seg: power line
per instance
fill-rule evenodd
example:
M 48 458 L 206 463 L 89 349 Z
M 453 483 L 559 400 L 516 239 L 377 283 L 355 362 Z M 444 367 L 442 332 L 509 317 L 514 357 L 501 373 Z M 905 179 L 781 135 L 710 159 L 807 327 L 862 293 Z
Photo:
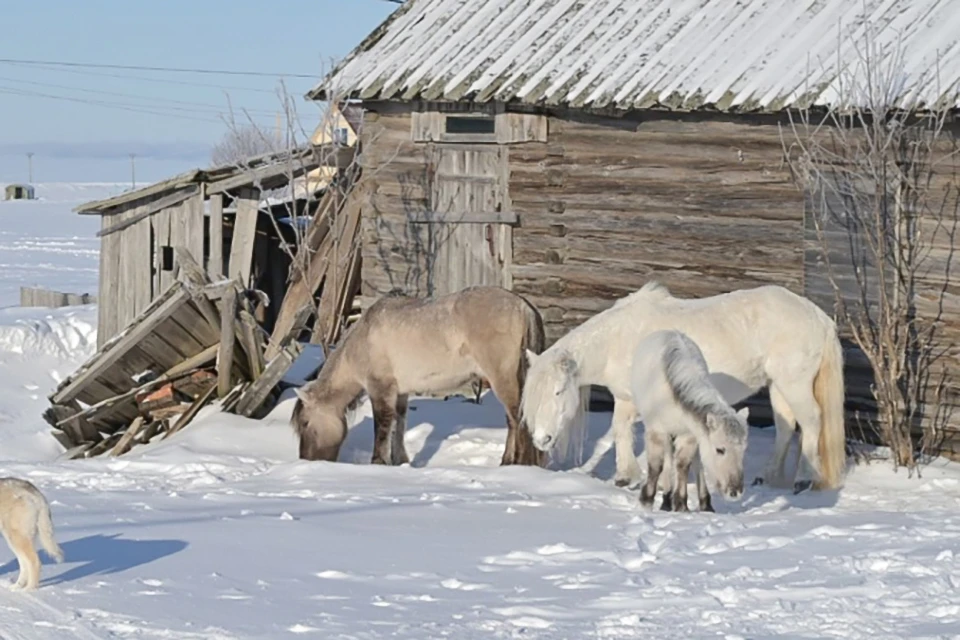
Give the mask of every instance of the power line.
M 38 65 L 34 67 L 46 71 L 77 74 L 84 76 L 91 76 L 121 79 L 131 79 L 157 83 L 225 90 L 234 91 L 241 91 L 276 94 L 275 90 L 247 87 L 224 85 L 215 85 L 205 82 L 194 82 L 183 80 L 177 80 L 120 73 L 108 73 L 72 68 L 60 68 Z
M 6 59 L 0 58 L 0 63 L 28 65 L 62 66 L 67 67 L 116 69 L 180 73 L 188 73 L 222 75 L 235 75 L 269 77 L 286 77 L 316 79 L 317 74 L 275 73 L 249 71 L 161 67 L 109 64 L 83 63 L 60 61 L 49 61 L 14 59 Z
M 221 123 L 221 121 L 211 117 L 166 112 L 145 108 L 140 105 L 132 105 L 112 103 L 95 100 L 41 93 L 14 88 L 0 86 L 0 93 L 28 97 L 39 97 L 73 102 L 153 115 L 178 118 L 209 123 Z
M 62 89 L 87 93 L 97 95 L 122 97 L 152 102 L 167 102 L 192 107 L 197 111 L 211 111 L 215 113 L 222 113 L 227 110 L 223 106 L 207 103 L 190 102 L 167 98 L 157 98 L 126 93 L 86 88 L 27 80 L 0 76 L 0 81 L 17 83 L 56 89 Z M 274 111 L 259 109 L 239 109 L 239 111 L 245 111 L 252 114 L 266 115 L 274 115 Z M 184 108 L 170 107 L 160 104 L 143 105 L 149 107 L 159 107 L 183 110 Z

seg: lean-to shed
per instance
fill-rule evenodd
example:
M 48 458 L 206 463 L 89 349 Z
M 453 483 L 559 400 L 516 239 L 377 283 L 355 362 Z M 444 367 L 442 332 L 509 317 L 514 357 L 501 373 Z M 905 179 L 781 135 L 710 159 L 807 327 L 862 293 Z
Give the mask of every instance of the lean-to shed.
M 396 287 L 415 295 L 433 296 L 478 283 L 503 285 L 525 295 L 543 312 L 550 342 L 650 279 L 660 280 L 679 296 L 703 296 L 770 283 L 782 285 L 834 311 L 816 276 L 823 268 L 811 246 L 808 208 L 785 163 L 782 127 L 791 111 L 835 106 L 844 94 L 840 78 L 860 61 L 855 43 L 869 28 L 880 52 L 902 45 L 902 79 L 889 96 L 892 105 L 957 103 L 954 92 L 960 79 L 960 0 L 826 0 L 814 3 L 790 0 L 673 2 L 649 0 L 407 0 L 308 95 L 309 99 L 361 99 L 364 111 L 361 145 L 369 202 L 363 211 L 362 294 L 370 300 Z M 937 67 L 939 83 L 920 81 L 920 70 Z M 959 304 L 948 311 L 954 326 L 960 318 Z
M 215 282 L 224 277 L 239 279 L 244 286 L 264 291 L 275 302 L 283 299 L 291 259 L 280 243 L 294 243 L 293 229 L 269 220 L 289 214 L 289 205 L 270 206 L 260 193 L 287 187 L 294 201 L 303 196 L 302 174 L 317 169 L 316 154 L 305 148 L 287 152 L 263 155 L 234 165 L 192 170 L 163 181 L 101 201 L 86 203 L 75 210 L 81 214 L 102 216 L 99 286 L 98 348 L 122 330 L 175 282 L 178 267 L 175 248 L 182 246 Z M 258 321 L 269 332 L 279 303 L 258 309 Z M 299 179 L 292 187 L 289 182 Z

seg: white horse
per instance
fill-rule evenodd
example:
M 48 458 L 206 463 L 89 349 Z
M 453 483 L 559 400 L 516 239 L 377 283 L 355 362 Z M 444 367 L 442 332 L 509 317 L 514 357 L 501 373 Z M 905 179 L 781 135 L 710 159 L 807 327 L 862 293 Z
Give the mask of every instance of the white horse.
M 689 469 L 694 457 L 698 457 L 697 486 L 700 511 L 713 511 L 704 471 L 706 469 L 722 494 L 729 499 L 737 499 L 743 494 L 743 461 L 748 439 L 748 408 L 736 411 L 726 402 L 710 381 L 708 367 L 699 347 L 684 334 L 674 329 L 652 332 L 638 344 L 632 359 L 630 385 L 636 408 L 643 417 L 645 448 L 648 466 L 647 478 L 640 495 L 641 505 L 652 508 L 665 458 L 673 458 L 673 473 L 668 472 L 668 481 L 662 501 L 662 510 L 687 511 L 687 483 Z
M 701 349 L 711 373 L 711 379 L 728 404 L 735 404 L 768 386 L 776 424 L 775 450 L 758 482 L 784 487 L 784 460 L 797 422 L 801 429 L 801 458 L 793 483 L 794 490 L 838 488 L 845 466 L 843 354 L 834 322 L 812 302 L 779 286 L 769 285 L 697 299 L 676 298 L 660 283 L 650 282 L 565 335 L 539 356 L 528 351 L 529 368 L 520 407 L 537 448 L 547 452 L 564 439 L 571 425 L 583 429 L 582 389 L 590 384 L 608 387 L 615 400 L 613 416 L 616 456 L 616 485 L 625 486 L 637 484 L 642 474 L 634 452 L 634 424 L 638 414 L 629 385 L 631 357 L 638 343 L 651 332 L 662 329 L 677 329 L 688 335 Z

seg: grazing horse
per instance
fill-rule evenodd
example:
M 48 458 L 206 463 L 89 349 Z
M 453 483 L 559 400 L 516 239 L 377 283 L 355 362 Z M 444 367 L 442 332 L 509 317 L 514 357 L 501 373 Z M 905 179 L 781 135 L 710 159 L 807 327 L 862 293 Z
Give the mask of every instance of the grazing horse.
M 345 412 L 356 405 L 364 391 L 370 397 L 373 410 L 375 440 L 371 463 L 401 465 L 409 461 L 403 442 L 409 395 L 447 393 L 481 379 L 486 381 L 506 409 L 508 432 L 501 464 L 544 465 L 546 456 L 533 446 L 528 430 L 520 428 L 519 403 L 527 366 L 526 351 L 541 352 L 545 343 L 542 317 L 526 299 L 497 286 L 474 286 L 434 299 L 417 299 L 393 292 L 374 303 L 348 331 L 339 347 L 331 353 L 316 379 L 296 390 L 298 398 L 290 420 L 299 437 L 300 459 L 336 461 L 347 432 Z
M 630 362 L 636 345 L 652 331 L 677 328 L 698 344 L 708 365 L 712 381 L 728 404 L 735 404 L 768 386 L 776 424 L 775 449 L 758 482 L 784 487 L 784 460 L 797 422 L 801 429 L 801 458 L 793 484 L 794 490 L 838 488 L 845 468 L 843 355 L 834 321 L 810 301 L 779 286 L 768 285 L 696 299 L 676 298 L 658 282 L 649 282 L 639 290 L 617 301 L 613 306 L 576 327 L 541 354 L 527 353 L 530 364 L 522 399 L 522 414 L 538 448 L 548 452 L 571 426 L 583 431 L 583 404 L 577 401 L 579 389 L 592 384 L 606 386 L 614 397 L 613 426 L 616 454 L 616 485 L 629 486 L 640 480 L 640 468 L 633 450 L 634 424 L 638 414 L 629 385 Z
M 674 329 L 652 332 L 638 344 L 632 359 L 630 386 L 636 408 L 643 417 L 648 470 L 646 481 L 640 495 L 641 505 L 652 508 L 665 457 L 673 457 L 674 463 L 663 498 L 662 510 L 687 511 L 687 483 L 689 468 L 695 456 L 699 458 L 696 480 L 700 510 L 713 511 L 704 471 L 705 467 L 722 494 L 729 499 L 738 499 L 743 493 L 743 461 L 748 439 L 748 408 L 736 411 L 726 402 L 710 380 L 706 362 L 699 347 L 684 334 Z

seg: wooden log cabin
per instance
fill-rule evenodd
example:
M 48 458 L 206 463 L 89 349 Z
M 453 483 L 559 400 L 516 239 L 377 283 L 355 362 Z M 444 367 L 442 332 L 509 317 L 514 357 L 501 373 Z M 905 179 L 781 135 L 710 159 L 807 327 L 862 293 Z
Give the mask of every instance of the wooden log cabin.
M 360 137 L 366 194 L 362 214 L 362 298 L 365 304 L 396 287 L 416 296 L 435 296 L 475 284 L 499 284 L 527 296 L 543 313 L 550 342 L 653 278 L 666 284 L 677 295 L 694 297 L 774 283 L 812 298 L 832 315 L 806 198 L 788 173 L 783 136 L 788 113 L 836 106 L 841 76 L 861 62 L 852 43 L 869 24 L 879 45 L 903 44 L 905 69 L 931 68 L 944 53 L 952 57 L 938 68 L 960 70 L 960 31 L 936 27 L 956 23 L 960 1 L 827 0 L 819 3 L 737 3 L 720 0 L 682 4 L 636 0 L 603 0 L 587 3 L 562 0 L 407 0 L 306 96 L 312 100 L 361 100 L 364 113 Z M 850 349 L 847 374 L 849 411 L 869 410 L 869 373 L 862 360 Z M 921 104 L 957 104 L 956 94 L 935 94 L 938 87 L 957 87 L 957 77 L 912 86 L 910 75 L 893 101 L 910 96 Z M 955 340 L 960 310 L 953 295 L 944 340 Z M 945 446 L 956 453 L 960 439 L 951 435 Z

